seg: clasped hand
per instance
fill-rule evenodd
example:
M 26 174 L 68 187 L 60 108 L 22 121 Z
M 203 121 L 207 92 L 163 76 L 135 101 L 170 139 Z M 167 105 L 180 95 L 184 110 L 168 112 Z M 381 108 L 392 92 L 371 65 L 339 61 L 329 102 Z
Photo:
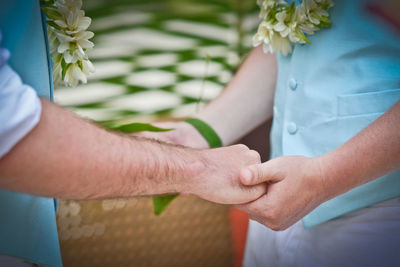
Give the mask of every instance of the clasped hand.
M 267 183 L 267 192 L 260 198 L 247 204 L 237 205 L 237 208 L 248 213 L 250 218 L 276 231 L 284 230 L 298 221 L 322 203 L 327 200 L 326 195 L 328 191 L 324 186 L 324 178 L 322 166 L 319 158 L 308 158 L 300 156 L 286 156 L 270 160 L 264 163 L 251 166 L 242 170 L 240 175 L 242 183 L 248 185 L 256 185 L 262 183 Z
M 191 174 L 186 181 L 182 181 L 186 186 L 178 186 L 177 191 L 183 193 L 196 195 L 202 198 L 216 203 L 225 204 L 240 204 L 252 201 L 260 197 L 266 192 L 266 188 L 265 184 L 261 183 L 249 186 L 241 183 L 239 178 L 240 170 L 251 165 L 260 164 L 260 156 L 258 152 L 251 150 L 244 145 L 237 145 L 213 149 L 208 149 L 208 144 L 198 132 L 193 127 L 186 123 L 180 122 L 155 123 L 155 125 L 164 128 L 170 128 L 175 129 L 172 131 L 159 133 L 149 132 L 143 132 L 133 135 L 147 138 L 156 139 L 163 142 L 181 145 L 194 148 L 201 148 L 198 150 L 194 150 L 193 153 L 197 152 L 201 154 L 199 160 L 188 166 L 183 166 L 191 170 Z
M 246 146 L 239 145 L 210 150 L 210 161 L 218 164 L 208 169 L 208 176 L 199 175 L 196 187 L 192 193 L 211 201 L 226 204 L 239 204 L 237 208 L 248 213 L 250 218 L 274 230 L 284 230 L 298 221 L 322 203 L 328 199 L 327 195 L 328 189 L 324 187 L 324 176 L 321 163 L 319 158 L 308 158 L 300 156 L 292 156 L 280 157 L 260 164 L 260 158 L 257 152 L 249 150 Z M 150 133 L 143 135 L 146 137 L 159 139 L 163 141 L 199 148 L 207 147 L 205 140 L 189 125 L 185 123 L 163 123 L 157 126 L 175 128 L 175 131 L 159 134 Z M 238 166 L 242 166 L 239 171 Z

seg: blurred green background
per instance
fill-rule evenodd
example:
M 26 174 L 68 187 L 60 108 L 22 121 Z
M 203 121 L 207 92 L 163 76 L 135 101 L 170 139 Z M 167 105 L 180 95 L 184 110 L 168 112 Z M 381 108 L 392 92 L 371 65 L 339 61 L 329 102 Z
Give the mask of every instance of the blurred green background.
M 225 0 L 202 0 L 198 1 L 178 0 L 143 0 L 105 1 L 85 0 L 84 4 L 87 15 L 94 19 L 90 28 L 95 34 L 95 47 L 89 54 L 96 68 L 96 73 L 90 76 L 88 85 L 83 85 L 76 88 L 58 88 L 55 95 L 56 102 L 74 111 L 79 115 L 98 121 L 105 121 L 119 119 L 139 119 L 144 115 L 149 115 L 152 120 L 160 116 L 179 118 L 192 115 L 196 110 L 196 104 L 200 98 L 204 103 L 218 95 L 230 78 L 251 46 L 251 38 L 258 23 L 257 9 L 254 0 L 231 1 Z
M 116 1 L 84 0 L 84 10 L 93 20 L 89 29 L 95 33 L 94 41 L 95 47 L 89 54 L 97 72 L 90 76 L 88 84 L 72 88 L 57 87 L 55 91 L 55 102 L 80 116 L 98 122 L 117 121 L 126 122 L 150 122 L 190 117 L 221 92 L 251 48 L 251 39 L 259 22 L 256 0 L 122 0 Z M 159 217 L 153 216 L 150 198 L 92 201 L 60 201 L 58 220 L 63 260 L 66 266 L 233 266 L 235 261 L 228 207 L 214 204 L 192 197 L 180 197 Z

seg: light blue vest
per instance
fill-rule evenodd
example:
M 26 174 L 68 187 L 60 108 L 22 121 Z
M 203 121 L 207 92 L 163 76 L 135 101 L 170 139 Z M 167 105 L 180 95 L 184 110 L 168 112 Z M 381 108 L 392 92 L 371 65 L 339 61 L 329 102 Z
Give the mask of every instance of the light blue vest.
M 363 0 L 335 0 L 335 6 L 330 11 L 333 24 L 332 29 L 322 30 L 310 37 L 311 45 L 296 45 L 292 55 L 286 57 L 278 55 L 279 68 L 274 107 L 274 119 L 271 134 L 271 158 L 289 155 L 301 155 L 313 157 L 329 152 L 339 147 L 375 120 L 400 99 L 400 37 L 378 18 L 368 13 L 366 6 L 369 1 Z M 344 214 L 400 195 L 400 169 L 374 181 L 354 189 L 322 204 L 303 219 L 304 227 L 311 227 Z
M 0 254 L 6 254 L 27 260 L 26 261 L 48 266 L 62 266 L 56 223 L 56 208 L 54 199 L 39 197 L 2 190 L 0 190 Z M 2 46 L 8 49 L 11 53 L 11 57 L 8 63 L 21 77 L 24 83 L 33 87 L 42 98 L 52 99 L 52 87 L 47 49 L 46 45 L 47 39 L 43 26 L 39 3 L 39 0 L 0 0 L 0 27 L 3 37 Z

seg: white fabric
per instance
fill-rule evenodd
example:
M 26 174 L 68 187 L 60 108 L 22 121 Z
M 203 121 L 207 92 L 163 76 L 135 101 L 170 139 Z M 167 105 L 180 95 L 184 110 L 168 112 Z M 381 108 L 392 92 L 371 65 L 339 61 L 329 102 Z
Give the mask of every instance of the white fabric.
M 0 48 L 0 158 L 12 149 L 14 145 L 18 143 L 39 121 L 41 112 L 41 103 L 35 91 L 30 87 L 23 84 L 20 78 L 6 63 L 10 56 L 9 52 L 5 49 Z M 0 266 L 17 267 L 30 267 L 34 265 L 21 259 L 6 255 L 0 254 Z M 0 42 L 1 40 L 1 32 L 0 34 Z
M 261 266 L 278 267 L 344 267 L 351 266 L 376 267 L 380 266 L 391 267 L 400 266 L 400 201 L 398 197 L 363 209 L 352 212 L 340 217 L 309 229 L 304 229 L 301 221 L 284 231 L 275 232 L 254 221 L 250 222 L 244 262 L 244 267 L 256 267 Z
M 39 121 L 41 112 L 41 103 L 34 89 L 22 83 L 20 77 L 5 63 L 9 56 L 8 51 L 4 49 L 0 49 L 0 158 L 12 149 L 14 145 L 18 143 Z

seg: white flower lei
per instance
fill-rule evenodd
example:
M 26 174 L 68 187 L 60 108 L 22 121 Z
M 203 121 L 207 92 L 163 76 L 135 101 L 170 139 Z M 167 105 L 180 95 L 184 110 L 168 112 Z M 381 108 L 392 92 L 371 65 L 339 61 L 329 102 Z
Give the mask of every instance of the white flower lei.
M 95 36 L 93 32 L 87 30 L 91 23 L 91 19 L 85 15 L 84 11 L 81 10 L 82 4 L 82 0 L 41 0 L 42 9 L 45 13 L 47 18 L 48 34 L 50 46 L 50 55 L 53 61 L 52 75 L 54 84 L 60 83 L 62 80 L 66 86 L 76 86 L 79 82 L 86 83 L 88 75 L 94 72 L 94 67 L 88 58 L 86 51 L 93 48 L 94 44 L 88 40 Z
M 329 13 L 326 11 L 335 4 L 330 0 L 304 0 L 297 7 L 293 1 L 290 6 L 286 1 L 280 0 L 257 0 L 257 3 L 260 7 L 260 18 L 263 19 L 258 28 L 257 32 L 253 38 L 253 45 L 257 46 L 263 43 L 263 49 L 265 53 L 269 53 L 279 52 L 286 56 L 292 52 L 292 44 L 299 43 L 311 43 L 305 35 L 311 35 L 322 28 L 329 28 L 332 22 L 329 19 Z

